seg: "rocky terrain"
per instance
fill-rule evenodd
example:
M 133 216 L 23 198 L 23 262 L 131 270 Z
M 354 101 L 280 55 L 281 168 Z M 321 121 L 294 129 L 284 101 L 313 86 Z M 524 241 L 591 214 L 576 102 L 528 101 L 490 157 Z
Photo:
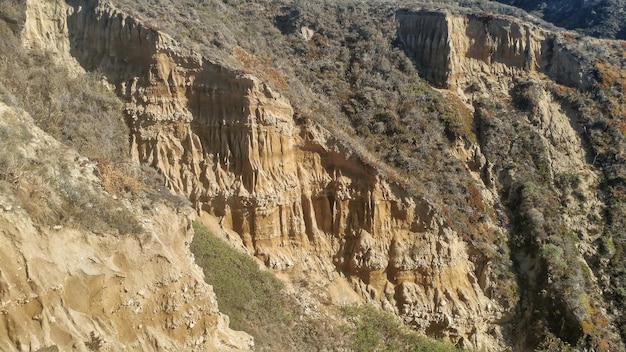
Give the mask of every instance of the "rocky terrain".
M 624 211 L 624 47 L 622 42 L 583 37 L 491 3 L 426 2 L 323 3 L 231 2 L 53 0 L 16 2 L 6 1 L 1 18 L 26 50 L 60 66 L 69 77 L 94 74 L 122 103 L 101 99 L 99 117 L 116 110 L 127 124 L 131 164 L 154 167 L 170 191 L 188 199 L 195 212 L 180 202 L 143 195 L 144 187 L 126 183 L 118 194 L 110 189 L 105 167 L 111 157 L 82 147 L 95 161 L 82 157 L 32 126 L 27 113 L 30 88 L 20 90 L 5 67 L 3 129 L 8 137 L 32 130 L 35 136 L 2 140 L 13 152 L 3 160 L 8 170 L 0 174 L 3 187 L 3 238 L 7 243 L 1 284 L 7 350 L 34 350 L 53 345 L 66 349 L 220 350 L 253 348 L 249 335 L 230 330 L 189 251 L 192 216 L 279 275 L 302 297 L 318 297 L 302 303 L 319 316 L 331 316 L 332 305 L 365 301 L 400 318 L 410 329 L 464 348 L 483 350 L 621 350 L 626 336 L 622 282 L 624 234 L 621 224 Z M 53 107 L 32 102 L 36 122 L 64 143 L 81 150 L 81 130 L 50 125 Z M 94 207 L 64 191 L 68 183 L 82 185 L 110 210 L 73 215 L 62 206 Z M 42 217 L 23 194 L 32 176 L 42 189 L 55 184 L 47 198 L 61 200 L 42 204 Z M 80 223 L 79 215 L 107 220 L 99 228 Z M 40 163 L 41 172 L 23 166 Z M 44 101 L 59 101 L 43 92 Z M 55 157 L 43 158 L 38 149 Z

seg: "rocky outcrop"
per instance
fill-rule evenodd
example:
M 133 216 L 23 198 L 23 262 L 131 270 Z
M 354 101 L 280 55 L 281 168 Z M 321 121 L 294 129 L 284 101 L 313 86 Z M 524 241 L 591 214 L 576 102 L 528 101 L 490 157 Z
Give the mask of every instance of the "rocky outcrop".
M 25 47 L 31 50 L 39 50 L 59 56 L 59 58 L 67 59 L 67 57 L 61 57 L 62 53 L 69 53 L 69 37 L 66 35 L 67 31 L 65 18 L 69 9 L 65 3 L 58 1 L 45 1 L 40 3 L 30 2 L 26 2 L 26 16 L 25 23 L 21 36 Z
M 188 246 L 192 236 L 191 224 L 194 214 L 190 208 L 175 209 L 166 204 L 145 199 L 125 203 L 119 211 L 129 212 L 141 219 L 144 231 L 136 236 L 107 233 L 93 234 L 78 227 L 58 225 L 49 227 L 32 220 L 33 209 L 45 213 L 46 201 L 33 199 L 28 211 L 15 192 L 5 188 L 0 195 L 0 314 L 0 349 L 4 351 L 32 351 L 54 346 L 63 351 L 110 350 L 180 351 L 249 350 L 253 347 L 252 340 L 247 334 L 228 329 L 228 318 L 219 313 L 212 288 L 203 281 L 203 272 L 193 262 Z M 68 191 L 80 184 L 84 192 L 102 193 L 99 179 L 94 176 L 94 164 L 70 151 L 35 127 L 26 114 L 0 103 L 0 130 L 28 131 L 28 138 L 20 143 L 3 141 L 3 152 L 14 151 L 13 159 L 25 164 L 51 162 L 38 173 L 45 174 L 49 183 L 63 183 Z M 25 171 L 19 176 L 22 187 L 32 187 L 36 180 Z M 57 197 L 49 187 L 44 190 L 47 197 Z M 5 180 L 0 180 L 0 187 L 8 187 Z
M 528 108 L 532 108 L 527 121 L 534 126 L 548 155 L 548 168 L 553 176 L 559 174 L 580 174 L 585 191 L 585 201 L 576 205 L 571 202 L 570 206 L 579 206 L 583 208 L 578 216 L 587 216 L 590 212 L 599 217 L 598 211 L 602 206 L 595 192 L 600 181 L 599 171 L 588 164 L 589 157 L 585 148 L 577 113 L 569 107 L 554 99 L 548 88 L 555 81 L 577 88 L 587 88 L 592 86 L 593 75 L 588 74 L 593 53 L 586 59 L 582 58 L 579 44 L 578 50 L 572 45 L 566 45 L 562 34 L 552 32 L 529 23 L 520 22 L 510 17 L 487 14 L 480 15 L 458 12 L 409 11 L 405 10 L 397 12 L 399 25 L 398 36 L 407 53 L 411 55 L 429 80 L 435 84 L 453 90 L 471 106 L 485 99 L 515 100 L 515 90 L 528 89 Z M 470 169 L 476 169 L 469 164 L 475 163 L 476 153 L 483 159 L 479 146 L 474 144 L 471 156 L 461 157 Z M 587 237 L 588 229 L 583 229 L 585 221 L 568 219 L 568 224 Z M 483 168 L 490 162 L 484 159 L 478 166 L 489 173 L 494 172 Z M 485 194 L 486 199 L 497 199 L 497 194 Z M 491 188 L 491 180 L 478 181 Z M 599 42 L 592 42 L 599 47 Z M 593 49 L 591 53 L 601 49 Z

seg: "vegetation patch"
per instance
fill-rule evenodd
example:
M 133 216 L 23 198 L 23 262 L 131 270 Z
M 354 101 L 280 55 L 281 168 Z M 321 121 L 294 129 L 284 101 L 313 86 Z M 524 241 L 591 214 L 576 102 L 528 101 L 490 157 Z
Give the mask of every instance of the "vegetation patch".
M 258 351 L 311 351 L 340 349 L 347 345 L 345 335 L 324 317 L 314 317 L 304 311 L 300 304 L 286 294 L 283 283 L 270 272 L 261 269 L 256 261 L 248 255 L 239 252 L 210 232 L 200 222 L 193 222 L 195 234 L 190 247 L 196 262 L 204 270 L 206 282 L 212 286 L 217 298 L 220 311 L 228 315 L 233 329 L 246 331 L 255 338 L 255 346 Z
M 128 130 L 122 118 L 122 103 L 93 75 L 72 75 L 67 68 L 56 64 L 55 59 L 44 53 L 27 52 L 23 49 L 15 28 L 21 27 L 24 18 L 16 15 L 23 10 L 23 2 L 2 1 L 0 8 L 0 100 L 11 108 L 4 113 L 0 121 L 0 180 L 6 183 L 36 224 L 52 227 L 67 226 L 81 228 L 95 233 L 114 232 L 121 234 L 136 234 L 142 231 L 141 225 L 124 203 L 105 194 L 102 189 L 87 181 L 77 170 L 86 166 L 87 161 L 72 160 L 67 148 L 36 139 L 37 133 L 25 127 L 31 118 L 40 128 L 65 145 L 75 148 L 81 154 L 120 162 L 128 160 Z M 131 183 L 127 177 L 122 188 Z
M 269 272 L 261 270 L 257 262 L 249 256 L 238 252 L 214 235 L 199 223 L 195 221 L 194 226 L 195 235 L 191 247 L 198 265 L 204 269 L 206 282 L 212 285 L 218 299 L 220 310 L 230 316 L 232 328 L 246 331 L 261 328 L 252 323 L 262 321 L 266 324 L 281 324 L 288 325 L 293 318 L 282 304 L 282 295 L 283 283 Z
M 58 64 L 57 59 L 44 52 L 26 52 L 19 39 L 1 19 L 0 22 L 0 82 L 4 88 L 2 93 L 12 97 L 9 102 L 16 107 L 26 109 L 38 126 L 59 141 L 75 149 L 81 154 L 91 158 L 103 158 L 115 161 L 128 160 L 129 143 L 128 138 L 129 130 L 124 121 L 121 101 L 101 83 L 95 73 L 79 74 L 72 74 L 67 67 Z M 10 3 L 1 2 L 0 13 L 6 10 Z

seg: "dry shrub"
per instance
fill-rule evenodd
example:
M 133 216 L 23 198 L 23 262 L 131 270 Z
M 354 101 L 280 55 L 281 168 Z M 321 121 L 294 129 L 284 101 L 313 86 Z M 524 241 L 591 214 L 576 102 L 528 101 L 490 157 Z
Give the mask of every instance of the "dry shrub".
M 62 219 L 69 225 L 84 229 L 96 233 L 101 233 L 113 231 L 120 235 L 133 234 L 138 234 L 142 232 L 143 228 L 131 210 L 126 207 L 122 202 L 92 189 L 89 185 L 81 183 L 73 183 L 71 179 L 59 186 L 62 186 L 60 204 L 62 215 Z
M 49 185 L 46 185 L 42 179 L 25 173 L 18 181 L 15 186 L 18 198 L 21 204 L 35 222 L 42 224 L 58 224 L 63 218 L 62 211 L 54 204 L 53 200 L 55 197 Z
M 466 138 L 470 141 L 475 143 L 477 140 L 476 136 L 473 130 L 473 114 L 457 95 L 453 94 L 445 94 L 445 104 L 442 103 L 439 107 L 442 112 L 442 116 L 446 125 L 446 129 L 455 136 L 458 136 Z
M 38 126 L 59 141 L 90 157 L 99 157 L 114 160 L 124 160 L 128 158 L 128 137 L 129 131 L 124 122 L 121 101 L 101 83 L 98 75 L 93 73 L 73 75 L 67 67 L 58 64 L 56 58 L 48 53 L 35 50 L 28 52 L 22 47 L 19 37 L 13 33 L 0 18 L 0 97 L 5 96 L 5 101 L 16 107 L 19 106 L 27 110 Z M 0 2 L 0 16 L 5 4 Z
M 600 60 L 594 66 L 599 75 L 599 79 L 596 83 L 596 87 L 602 91 L 607 98 L 606 102 L 608 105 L 607 109 L 610 117 L 617 120 L 612 124 L 624 134 L 626 134 L 626 124 L 624 120 L 626 117 L 626 99 L 623 92 L 626 88 L 626 72 L 620 68 L 617 68 L 606 61 Z
M 479 220 L 485 215 L 485 206 L 480 192 L 477 187 L 473 184 L 469 182 L 468 187 L 469 192 L 466 197 L 467 201 L 469 205 L 473 211 L 469 218 L 470 222 L 475 223 L 479 222 Z
M 113 163 L 107 160 L 101 159 L 97 159 L 97 165 L 98 175 L 102 182 L 104 188 L 110 195 L 120 196 L 126 194 L 130 194 L 134 196 L 138 194 L 149 190 L 148 186 L 140 179 L 139 171 L 135 169 L 132 165 L 117 163 Z
M 268 65 L 261 61 L 255 56 L 246 51 L 242 47 L 235 46 L 233 49 L 233 55 L 235 59 L 241 62 L 245 69 L 259 76 L 264 81 L 271 82 L 276 89 L 287 89 L 288 87 L 287 83 L 280 73 Z

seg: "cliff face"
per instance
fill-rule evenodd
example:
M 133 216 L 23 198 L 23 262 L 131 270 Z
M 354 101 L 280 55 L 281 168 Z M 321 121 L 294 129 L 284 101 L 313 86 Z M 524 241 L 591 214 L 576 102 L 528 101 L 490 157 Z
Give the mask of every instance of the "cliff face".
M 193 235 L 191 221 L 196 217 L 190 207 L 143 196 L 130 199 L 114 196 L 103 191 L 105 181 L 96 164 L 64 146 L 35 126 L 32 118 L 19 105 L 18 101 L 0 82 L 0 145 L 3 151 L 0 160 L 3 170 L 0 174 L 0 258 L 2 269 L 0 273 L 0 351 L 34 351 L 48 347 L 64 351 L 111 350 L 127 349 L 152 351 L 251 350 L 254 346 L 251 336 L 229 329 L 228 317 L 220 313 L 212 288 L 204 282 L 202 270 L 195 265 L 188 247 Z M 22 38 L 27 48 L 67 66 L 72 76 L 85 71 L 70 54 L 70 38 L 67 34 L 67 17 L 73 9 L 61 1 L 26 2 Z M 138 220 L 144 230 L 131 234 L 122 233 L 109 226 L 84 226 L 80 223 L 101 223 L 103 217 L 122 228 Z
M 442 12 L 432 12 L 424 10 L 418 12 L 404 10 L 397 13 L 399 25 L 398 37 L 407 51 L 422 68 L 423 75 L 435 85 L 448 88 L 455 87 L 467 87 L 483 77 L 488 76 L 500 81 L 520 75 L 525 72 L 539 72 L 544 73 L 559 83 L 580 88 L 589 86 L 581 66 L 581 60 L 564 45 L 561 38 L 554 34 L 531 24 L 516 21 L 510 18 L 488 14 L 458 14 Z
M 520 22 L 510 17 L 421 11 L 400 11 L 398 15 L 399 24 L 398 35 L 403 47 L 433 84 L 451 89 L 474 110 L 477 135 L 476 151 L 467 156 L 467 151 L 455 154 L 471 169 L 477 155 L 485 161 L 475 175 L 486 199 L 494 199 L 494 204 L 506 207 L 514 218 L 512 225 L 502 229 L 508 236 L 520 285 L 520 322 L 524 325 L 542 314 L 530 307 L 547 306 L 557 312 L 547 318 L 549 330 L 570 344 L 576 344 L 587 334 L 594 334 L 589 327 L 609 318 L 616 327 L 619 317 L 604 313 L 594 316 L 599 308 L 585 308 L 583 303 L 593 297 L 595 307 L 610 306 L 599 297 L 603 290 L 589 273 L 596 266 L 604 225 L 589 219 L 600 219 L 607 204 L 599 190 L 604 176 L 602 168 L 595 167 L 585 118 L 578 108 L 557 93 L 570 88 L 596 91 L 592 62 L 597 52 L 603 51 L 602 42 L 589 40 L 582 41 Z M 549 185 L 541 192 L 543 199 L 560 199 L 554 203 L 527 202 L 529 189 L 543 183 Z M 553 255 L 538 254 L 551 246 L 572 247 L 567 261 L 561 254 L 559 264 L 555 264 Z M 565 175 L 575 175 L 577 196 L 558 182 Z M 609 326 L 606 332 L 597 333 L 618 341 L 614 327 Z M 530 160 L 518 148 L 525 143 L 534 154 Z M 539 174 L 529 175 L 524 165 L 535 164 Z M 558 267 L 570 266 L 568 277 L 562 277 Z M 567 285 L 569 293 L 559 298 L 556 292 Z M 559 214 L 552 213 L 546 204 L 561 207 Z M 518 336 L 521 346 L 528 342 L 527 337 Z M 562 321 L 568 328 L 560 327 L 550 320 Z M 602 342 L 595 340 L 596 346 L 602 346 Z
M 421 11 L 417 12 L 403 11 L 398 13 L 399 28 L 398 35 L 403 47 L 423 70 L 426 76 L 436 85 L 448 88 L 457 94 L 474 110 L 485 98 L 495 98 L 504 101 L 516 98 L 517 91 L 528 85 L 533 95 L 529 105 L 536 104 L 529 119 L 541 136 L 544 145 L 550 152 L 549 162 L 553 164 L 554 173 L 588 168 L 583 144 L 575 111 L 555 99 L 549 92 L 550 86 L 554 82 L 580 89 L 589 88 L 593 84 L 589 77 L 590 65 L 580 58 L 581 54 L 567 47 L 560 35 L 504 16 L 464 14 Z
M 579 113 L 571 106 L 555 97 L 551 90 L 555 83 L 579 89 L 590 88 L 594 83 L 590 77 L 591 63 L 581 58 L 582 54 L 566 45 L 561 35 L 504 16 L 463 14 L 421 11 L 416 12 L 404 11 L 398 13 L 399 28 L 398 35 L 404 48 L 424 71 L 433 84 L 448 88 L 458 94 L 470 108 L 477 112 L 487 99 L 497 99 L 501 101 L 513 101 L 513 107 L 531 110 L 529 115 L 524 117 L 537 133 L 548 155 L 547 160 L 552 175 L 567 172 L 580 172 L 590 178 L 589 191 L 595 189 L 600 178 L 598 170 L 589 165 L 587 154 L 590 150 L 584 139 Z M 482 182 L 484 186 L 493 190 L 507 183 L 511 176 L 486 179 L 483 171 Z M 479 134 L 476 149 L 468 156 L 456 155 L 469 162 L 476 158 L 473 154 L 486 152 L 484 142 Z M 492 166 L 487 174 L 494 175 L 499 172 Z M 488 159 L 479 166 L 484 167 L 490 163 Z

